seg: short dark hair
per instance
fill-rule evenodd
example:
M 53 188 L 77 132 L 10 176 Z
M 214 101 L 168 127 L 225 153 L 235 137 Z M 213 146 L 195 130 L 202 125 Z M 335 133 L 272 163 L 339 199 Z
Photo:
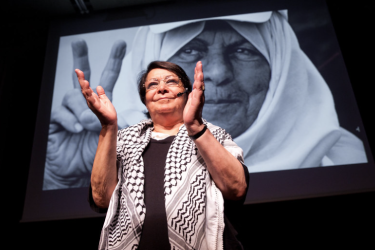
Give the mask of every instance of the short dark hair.
M 169 71 L 175 74 L 180 78 L 182 83 L 183 83 L 184 88 L 188 88 L 187 93 L 188 95 L 192 90 L 192 86 L 189 78 L 186 73 L 181 67 L 176 64 L 170 62 L 162 61 L 153 61 L 148 65 L 147 70 L 141 72 L 138 81 L 138 87 L 139 95 L 143 104 L 145 104 L 145 93 L 146 95 L 145 83 L 147 76 L 150 71 L 154 69 L 164 69 Z

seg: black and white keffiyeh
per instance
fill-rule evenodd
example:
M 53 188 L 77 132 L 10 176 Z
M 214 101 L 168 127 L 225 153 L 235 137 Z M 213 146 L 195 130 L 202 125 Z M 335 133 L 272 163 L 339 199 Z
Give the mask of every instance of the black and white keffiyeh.
M 216 187 L 207 170 L 206 166 L 193 141 L 189 138 L 185 126 L 182 126 L 172 143 L 168 152 L 166 160 L 164 179 L 164 189 L 169 241 L 172 249 L 223 249 L 224 213 L 224 201 L 220 190 Z M 100 238 L 99 249 L 137 249 L 141 237 L 142 227 L 147 209 L 144 203 L 144 167 L 142 155 L 150 140 L 153 125 L 151 120 L 145 120 L 135 125 L 118 131 L 117 156 L 119 165 L 118 176 L 119 181 L 112 196 Z M 238 159 L 243 162 L 242 150 L 233 142 L 229 134 L 219 127 L 207 123 L 208 128 L 219 142 Z

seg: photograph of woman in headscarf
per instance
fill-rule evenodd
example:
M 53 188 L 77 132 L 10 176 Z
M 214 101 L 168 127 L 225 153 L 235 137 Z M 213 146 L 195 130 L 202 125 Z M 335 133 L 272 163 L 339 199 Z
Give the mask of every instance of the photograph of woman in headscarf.
M 300 48 L 297 38 L 289 23 L 286 11 L 273 11 L 171 23 L 140 27 L 135 34 L 131 51 L 125 56 L 122 52 L 126 46 L 124 42 L 115 43 L 99 84 L 121 104 L 123 111 L 118 113 L 119 127 L 126 127 L 146 118 L 144 114 L 145 108 L 138 97 L 136 83 L 138 75 L 152 60 L 171 61 L 181 66 L 193 80 L 195 62 L 202 61 L 205 73 L 206 99 L 202 115 L 206 120 L 225 129 L 243 150 L 245 162 L 250 173 L 361 163 L 366 163 L 367 159 L 362 141 L 340 126 L 331 92 L 327 84 L 311 61 Z M 44 177 L 44 190 L 89 186 L 91 167 L 94 158 L 100 126 L 87 108 L 79 89 L 70 91 L 70 98 L 64 97 L 60 107 L 52 111 L 49 138 Z M 72 44 L 74 66 L 69 69 L 80 68 L 89 76 L 90 71 L 86 41 L 77 39 Z M 72 95 L 73 91 L 77 92 L 75 99 Z

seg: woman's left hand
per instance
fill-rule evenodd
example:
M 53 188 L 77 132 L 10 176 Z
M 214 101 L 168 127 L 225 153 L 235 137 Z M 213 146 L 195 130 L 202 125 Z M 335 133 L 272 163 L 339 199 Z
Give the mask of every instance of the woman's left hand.
M 204 127 L 202 117 L 202 112 L 205 100 L 204 91 L 205 86 L 204 83 L 204 79 L 202 62 L 198 61 L 195 68 L 193 91 L 189 94 L 187 103 L 184 109 L 183 115 L 184 123 L 187 129 L 189 135 L 194 135 L 201 131 Z
M 208 170 L 212 178 L 217 186 L 221 191 L 225 199 L 236 200 L 242 199 L 246 193 L 247 185 L 243 167 L 239 160 L 234 157 L 230 152 L 223 147 L 208 129 L 199 137 L 194 142 L 205 162 Z M 204 78 L 202 64 L 199 60 L 196 65 L 195 70 L 193 90 L 189 95 L 188 100 L 183 113 L 183 117 L 186 128 L 189 135 L 195 135 L 200 132 L 201 132 L 204 127 L 202 117 L 202 113 L 205 100 L 204 91 Z

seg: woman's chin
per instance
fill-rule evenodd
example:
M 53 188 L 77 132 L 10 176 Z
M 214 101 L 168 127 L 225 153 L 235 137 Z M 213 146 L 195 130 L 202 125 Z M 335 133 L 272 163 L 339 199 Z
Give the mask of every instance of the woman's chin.
M 172 108 L 166 107 L 162 108 L 161 108 L 154 111 L 154 114 L 157 116 L 164 116 L 162 117 L 172 116 L 181 115 L 182 117 L 182 112 Z
M 207 121 L 224 129 L 234 138 L 245 132 L 247 128 L 251 126 L 251 121 L 248 121 L 246 113 L 246 107 L 243 105 L 239 105 L 235 104 L 222 106 L 222 105 L 209 104 L 205 104 L 203 111 L 203 118 L 207 120 Z

